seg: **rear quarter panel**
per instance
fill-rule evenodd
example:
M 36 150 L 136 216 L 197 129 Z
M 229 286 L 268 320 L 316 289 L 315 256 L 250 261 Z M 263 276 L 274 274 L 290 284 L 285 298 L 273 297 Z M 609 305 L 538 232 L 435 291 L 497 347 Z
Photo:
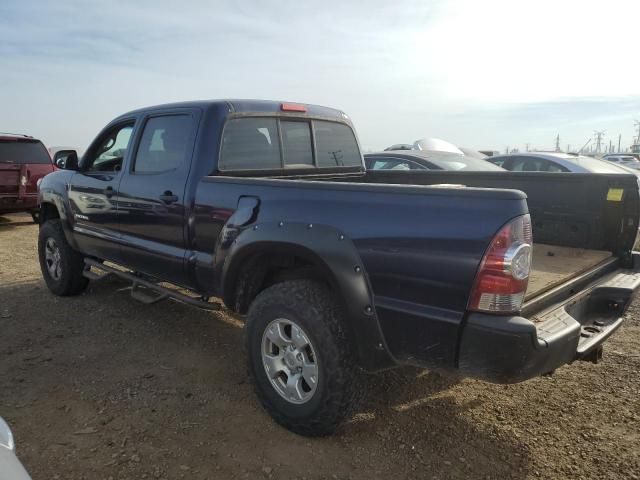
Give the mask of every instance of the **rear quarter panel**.
M 235 212 L 241 197 L 253 196 L 260 201 L 254 215 L 243 228 L 276 224 L 280 222 L 329 226 L 344 235 L 357 250 L 371 287 L 375 312 L 391 352 L 399 360 L 453 365 L 459 327 L 463 319 L 470 290 L 478 265 L 491 238 L 502 225 L 512 218 L 527 212 L 525 197 L 521 192 L 501 190 L 375 185 L 346 183 L 218 177 L 207 177 L 198 185 L 190 235 L 197 258 L 193 272 L 201 289 L 220 295 L 222 289 L 220 263 L 229 260 L 215 250 L 222 248 L 221 234 L 228 218 Z M 418 339 L 415 335 L 416 331 L 423 332 Z

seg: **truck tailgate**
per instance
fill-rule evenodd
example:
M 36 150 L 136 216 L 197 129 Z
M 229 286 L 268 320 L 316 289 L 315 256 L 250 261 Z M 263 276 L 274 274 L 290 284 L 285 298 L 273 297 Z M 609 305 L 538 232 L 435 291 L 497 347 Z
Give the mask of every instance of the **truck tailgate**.
M 17 196 L 19 191 L 20 165 L 8 164 L 0 163 L 0 195 L 7 196 Z

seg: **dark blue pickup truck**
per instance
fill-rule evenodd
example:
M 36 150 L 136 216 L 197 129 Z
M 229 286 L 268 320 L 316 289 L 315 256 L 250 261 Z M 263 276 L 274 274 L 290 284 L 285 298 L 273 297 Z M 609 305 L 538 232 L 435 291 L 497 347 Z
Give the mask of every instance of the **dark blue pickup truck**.
M 350 412 L 365 374 L 400 365 L 424 366 L 501 383 L 519 382 L 545 373 L 578 359 L 598 361 L 604 340 L 621 325 L 623 313 L 640 282 L 640 262 L 632 250 L 638 229 L 640 203 L 635 175 L 611 175 L 496 172 L 366 172 L 352 123 L 342 111 L 317 106 L 263 101 L 230 100 L 182 103 L 141 109 L 118 117 L 99 134 L 80 161 L 74 151 L 59 151 L 55 160 L 63 170 L 47 176 L 40 186 L 39 258 L 44 279 L 54 295 L 80 294 L 89 280 L 112 274 L 132 282 L 131 296 L 148 303 L 170 298 L 211 310 L 224 306 L 246 318 L 246 343 L 249 367 L 260 402 L 279 423 L 303 435 L 330 434 Z

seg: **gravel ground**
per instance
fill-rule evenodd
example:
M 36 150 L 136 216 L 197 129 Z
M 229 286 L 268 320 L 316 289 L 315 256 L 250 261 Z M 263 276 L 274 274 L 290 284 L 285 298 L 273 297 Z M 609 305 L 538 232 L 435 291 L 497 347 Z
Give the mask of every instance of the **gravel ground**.
M 379 375 L 358 414 L 333 437 L 320 439 L 301 438 L 275 425 L 259 406 L 245 377 L 241 322 L 225 314 L 206 312 L 172 302 L 146 306 L 131 299 L 125 283 L 117 280 L 94 282 L 83 296 L 59 299 L 48 292 L 41 279 L 36 254 L 37 226 L 26 223 L 13 225 L 0 218 L 0 413 L 14 429 L 20 458 L 35 479 L 196 479 L 267 478 L 272 479 L 505 478 L 640 479 L 640 304 L 631 305 L 624 327 L 608 342 L 603 362 L 597 365 L 581 362 L 559 369 L 553 376 L 538 378 L 520 385 L 500 386 L 467 379 L 458 380 L 423 371 L 401 370 Z M 13 221 L 28 222 L 27 217 L 12 217 Z

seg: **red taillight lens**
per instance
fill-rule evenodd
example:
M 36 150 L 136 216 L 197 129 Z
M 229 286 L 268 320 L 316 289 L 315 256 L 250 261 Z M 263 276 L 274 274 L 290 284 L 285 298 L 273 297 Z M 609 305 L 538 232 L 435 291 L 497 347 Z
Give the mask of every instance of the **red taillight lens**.
M 530 217 L 528 214 L 516 218 L 507 224 L 496 234 L 484 256 L 474 282 L 469 303 L 469 310 L 496 313 L 512 313 L 520 310 L 525 294 L 529 278 L 532 252 L 532 234 Z
M 301 112 L 305 112 L 307 111 L 305 105 L 296 104 L 288 103 L 285 103 L 281 104 L 281 110 L 284 111 Z

